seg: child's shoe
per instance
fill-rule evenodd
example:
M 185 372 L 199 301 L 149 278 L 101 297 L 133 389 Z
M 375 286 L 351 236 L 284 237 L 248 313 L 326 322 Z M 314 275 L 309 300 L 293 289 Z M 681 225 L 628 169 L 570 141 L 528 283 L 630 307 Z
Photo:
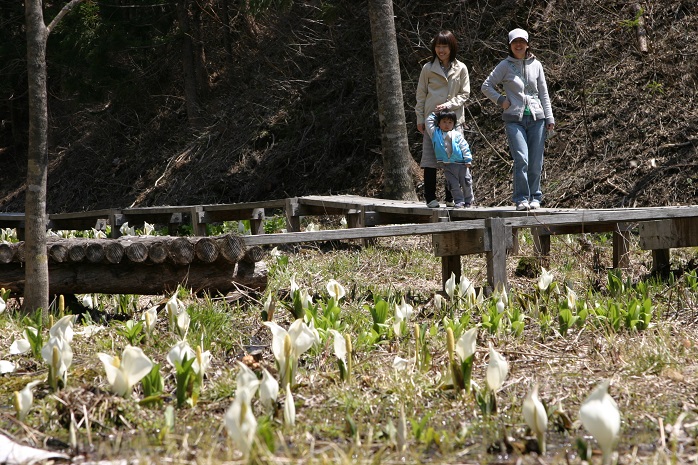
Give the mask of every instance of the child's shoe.
M 446 201 L 445 205 L 447 206 L 445 207 L 454 207 L 455 205 L 455 204 L 452 200 L 450 201 Z
M 459 202 L 455 204 L 455 208 L 463 208 L 467 205 L 463 202 Z
M 427 206 L 429 208 L 439 208 L 440 206 L 438 200 L 433 200 L 429 202 L 428 201 Z

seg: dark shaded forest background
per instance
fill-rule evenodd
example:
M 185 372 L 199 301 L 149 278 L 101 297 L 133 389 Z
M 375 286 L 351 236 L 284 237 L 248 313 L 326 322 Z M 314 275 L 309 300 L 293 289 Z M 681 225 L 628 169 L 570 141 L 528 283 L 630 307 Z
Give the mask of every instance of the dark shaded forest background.
M 51 213 L 116 207 L 241 202 L 314 194 L 348 193 L 379 197 L 383 181 L 372 50 L 367 5 L 362 1 L 267 1 L 272 8 L 256 12 L 248 2 L 232 0 L 124 0 L 86 1 L 64 19 L 47 43 L 50 143 L 47 210 Z M 517 26 L 529 30 L 532 49 L 545 66 L 558 132 L 547 144 L 544 180 L 545 206 L 599 208 L 625 206 L 685 205 L 698 203 L 698 98 L 698 1 L 670 0 L 643 3 L 600 0 L 459 1 L 395 0 L 394 8 L 411 154 L 417 163 L 421 154 L 421 135 L 415 130 L 414 94 L 421 66 L 430 57 L 429 40 L 440 29 L 451 29 L 459 39 L 459 59 L 469 67 L 472 90 L 466 109 L 469 130 L 466 135 L 474 149 L 475 194 L 478 205 L 507 205 L 511 194 L 511 167 L 498 110 L 478 89 L 489 72 L 506 53 L 505 32 Z M 27 129 L 26 70 L 23 3 L 14 0 L 0 0 L 0 211 L 24 211 Z M 636 4 L 640 6 L 649 45 L 647 54 L 638 49 Z M 45 17 L 50 20 L 65 3 L 47 1 Z

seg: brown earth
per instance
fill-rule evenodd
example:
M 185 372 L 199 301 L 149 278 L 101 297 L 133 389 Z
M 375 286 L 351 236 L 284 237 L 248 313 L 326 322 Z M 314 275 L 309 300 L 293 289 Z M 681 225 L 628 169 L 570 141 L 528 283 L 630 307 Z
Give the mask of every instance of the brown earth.
M 370 32 L 366 7 L 347 2 L 296 1 L 289 11 L 275 11 L 245 22 L 237 29 L 232 61 L 223 59 L 221 46 L 212 45 L 206 50 L 212 90 L 205 103 L 206 128 L 194 131 L 188 127 L 182 97 L 180 66 L 174 52 L 168 57 L 172 77 L 157 95 L 131 83 L 129 93 L 120 92 L 88 105 L 50 93 L 50 159 L 48 212 L 61 212 L 117 207 L 252 201 L 310 194 L 351 193 L 379 197 L 382 175 Z M 638 50 L 633 1 L 573 0 L 480 2 L 395 0 L 395 9 L 410 148 L 417 162 L 422 148 L 412 107 L 420 66 L 429 58 L 428 41 L 441 28 L 453 29 L 461 47 L 458 56 L 469 68 L 473 91 L 467 104 L 470 141 L 475 153 L 475 194 L 479 205 L 507 205 L 511 194 L 511 165 L 497 109 L 478 90 L 485 76 L 505 54 L 504 34 L 515 26 L 529 29 L 532 48 L 545 67 L 557 123 L 557 134 L 547 145 L 544 183 L 547 206 L 595 208 L 625 206 L 685 205 L 698 203 L 698 117 L 696 89 L 698 78 L 698 4 L 693 0 L 675 0 L 641 3 L 649 46 L 647 54 Z M 5 163 L 0 178 L 0 210 L 23 211 L 26 154 L 0 147 Z

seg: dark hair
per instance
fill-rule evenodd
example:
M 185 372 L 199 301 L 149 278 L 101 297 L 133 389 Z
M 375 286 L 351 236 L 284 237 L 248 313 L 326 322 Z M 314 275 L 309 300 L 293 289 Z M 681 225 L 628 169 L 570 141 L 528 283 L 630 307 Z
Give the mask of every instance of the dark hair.
M 451 31 L 446 30 L 442 30 L 434 36 L 431 45 L 432 57 L 432 61 L 437 59 L 436 49 L 436 45 L 445 44 L 449 46 L 450 53 L 449 58 L 449 63 L 455 61 L 458 50 L 458 44 L 456 39 L 454 35 Z
M 443 110 L 443 111 L 436 113 L 435 123 L 438 127 L 439 124 L 442 119 L 449 119 L 453 121 L 455 126 L 458 121 L 457 115 L 456 115 L 455 111 L 449 110 Z

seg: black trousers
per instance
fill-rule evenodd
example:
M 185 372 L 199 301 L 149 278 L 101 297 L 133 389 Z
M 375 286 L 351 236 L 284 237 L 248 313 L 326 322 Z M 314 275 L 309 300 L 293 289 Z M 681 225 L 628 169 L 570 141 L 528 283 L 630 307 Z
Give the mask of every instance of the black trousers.
M 437 199 L 436 193 L 437 175 L 437 168 L 423 168 L 424 172 L 424 191 L 425 201 L 428 203 L 432 201 Z M 452 201 L 452 196 L 449 188 L 446 181 L 444 185 L 445 189 L 445 201 L 448 202 Z

